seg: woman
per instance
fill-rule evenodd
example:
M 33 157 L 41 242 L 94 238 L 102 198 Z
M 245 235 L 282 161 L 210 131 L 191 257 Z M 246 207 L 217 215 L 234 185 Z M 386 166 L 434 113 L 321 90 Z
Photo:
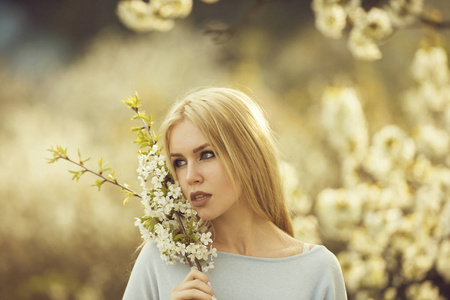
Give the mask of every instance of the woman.
M 229 88 L 208 88 L 190 94 L 175 104 L 162 126 L 166 155 L 168 162 L 182 189 L 183 194 L 192 204 L 202 219 L 208 222 L 213 233 L 213 245 L 218 251 L 218 256 L 214 261 L 215 268 L 204 274 L 194 268 L 186 275 L 186 265 L 168 265 L 163 262 L 156 247 L 152 244 L 145 245 L 137 259 L 123 299 L 215 299 L 223 300 L 252 299 L 347 299 L 341 270 L 336 257 L 323 246 L 304 243 L 293 238 L 292 224 L 286 207 L 277 161 L 277 156 L 269 126 L 259 106 L 243 93 Z

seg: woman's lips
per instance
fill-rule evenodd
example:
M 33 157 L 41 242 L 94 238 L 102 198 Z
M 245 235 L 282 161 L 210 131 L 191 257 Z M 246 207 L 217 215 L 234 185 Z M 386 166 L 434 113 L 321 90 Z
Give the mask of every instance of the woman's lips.
M 213 195 L 202 192 L 198 191 L 199 192 L 192 192 L 190 196 L 192 205 L 195 207 L 199 207 L 205 205 L 211 198 L 212 196 Z

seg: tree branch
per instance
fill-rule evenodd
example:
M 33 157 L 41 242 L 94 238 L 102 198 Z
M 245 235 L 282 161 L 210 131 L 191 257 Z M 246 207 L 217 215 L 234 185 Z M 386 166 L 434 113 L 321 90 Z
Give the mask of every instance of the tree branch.
M 424 15 L 420 15 L 422 16 L 419 16 L 419 20 L 423 23 L 427 25 L 429 25 L 435 28 L 436 29 L 450 29 L 450 21 L 439 21 L 435 19 L 432 19 Z

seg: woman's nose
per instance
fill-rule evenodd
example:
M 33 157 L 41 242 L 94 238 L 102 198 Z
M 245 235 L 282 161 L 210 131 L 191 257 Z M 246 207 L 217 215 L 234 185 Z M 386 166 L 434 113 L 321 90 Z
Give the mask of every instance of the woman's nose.
M 203 182 L 203 177 L 196 163 L 190 163 L 192 164 L 188 164 L 187 169 L 186 180 L 189 185 L 193 185 L 198 184 Z

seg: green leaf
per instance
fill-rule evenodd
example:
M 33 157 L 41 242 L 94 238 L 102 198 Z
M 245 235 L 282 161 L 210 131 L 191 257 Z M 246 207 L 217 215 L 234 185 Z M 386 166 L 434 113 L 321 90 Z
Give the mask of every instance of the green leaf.
M 131 132 L 139 131 L 143 129 L 143 127 L 132 127 L 131 130 Z
M 115 171 L 113 170 L 111 174 L 108 174 L 107 178 L 113 181 L 117 182 L 115 175 Z
M 76 179 L 78 183 L 79 174 L 78 176 L 79 172 L 77 171 L 67 170 L 72 174 L 74 174 L 72 178 L 72 180 Z
M 59 158 L 60 157 L 55 157 L 51 158 L 45 158 L 48 162 L 47 163 L 51 164 L 56 162 Z
M 196 237 L 194 233 L 189 236 L 190 240 L 194 242 L 194 243 L 198 243 L 199 241 Z
M 96 186 L 98 189 L 99 192 L 102 186 L 105 182 L 105 180 L 101 180 L 99 179 L 94 182 L 96 183 L 91 186 Z
M 144 223 L 144 227 L 148 229 L 151 232 L 155 231 L 154 230 L 155 225 L 160 222 L 158 218 L 151 218 L 147 220 Z
M 185 234 L 179 234 L 174 237 L 174 241 L 179 241 L 187 237 L 186 236 Z
M 125 100 L 121 101 L 130 107 L 132 109 L 136 111 L 139 109 L 140 105 L 139 106 L 140 100 L 137 92 L 135 92 L 135 96 L 133 97 L 129 97 Z
M 131 197 L 131 195 L 130 195 L 126 197 L 123 202 L 123 206 L 126 206 L 128 204 L 129 200 Z

